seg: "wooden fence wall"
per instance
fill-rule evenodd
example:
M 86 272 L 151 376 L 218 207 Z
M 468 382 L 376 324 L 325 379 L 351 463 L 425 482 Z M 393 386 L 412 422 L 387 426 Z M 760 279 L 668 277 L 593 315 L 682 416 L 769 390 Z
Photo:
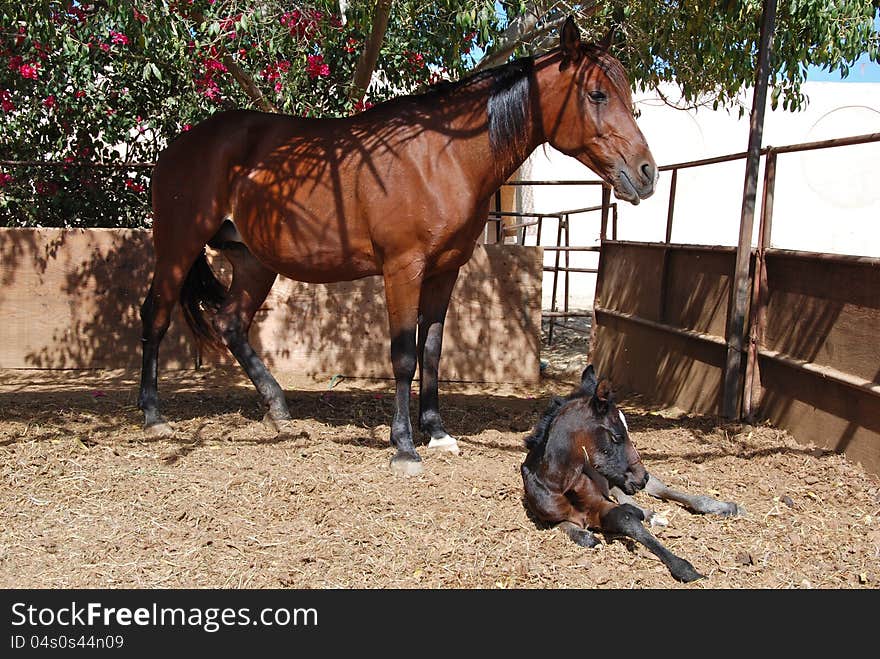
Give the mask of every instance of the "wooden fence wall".
M 880 473 L 880 259 L 766 250 L 766 287 L 762 299 L 763 330 L 758 333 L 754 404 L 757 416 L 790 430 L 798 440 L 842 452 L 875 473 Z M 697 413 L 720 414 L 726 349 L 725 334 L 735 256 L 735 248 L 608 241 L 602 247 L 596 301 L 592 359 L 601 373 L 608 375 L 625 390 L 638 391 L 659 402 Z
M 140 307 L 152 272 L 153 252 L 148 232 L 139 230 L 0 229 L 0 368 L 140 368 Z M 479 246 L 459 277 L 448 316 L 441 369 L 442 379 L 471 381 L 532 382 L 539 378 L 542 260 L 541 248 Z M 320 376 L 340 374 L 356 377 L 391 377 L 386 310 L 382 278 L 375 277 L 329 285 L 304 284 L 280 277 L 259 314 L 251 333 L 251 341 L 273 371 Z M 160 350 L 162 368 L 195 368 L 196 350 L 178 312 Z M 213 261 L 221 276 L 229 265 L 221 258 Z M 232 360 L 205 354 L 205 362 Z

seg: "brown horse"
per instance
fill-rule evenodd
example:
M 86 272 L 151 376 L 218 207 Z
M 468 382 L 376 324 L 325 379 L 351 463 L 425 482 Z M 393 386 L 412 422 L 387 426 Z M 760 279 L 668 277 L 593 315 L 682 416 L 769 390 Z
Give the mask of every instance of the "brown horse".
M 625 417 L 616 406 L 607 380 L 597 381 L 593 368 L 589 365 L 583 372 L 581 386 L 565 399 L 555 398 L 533 432 L 526 440 L 528 454 L 521 468 L 527 507 L 541 522 L 560 525 L 574 542 L 589 548 L 599 543 L 589 528 L 632 538 L 644 545 L 664 563 L 677 580 L 688 582 L 702 577 L 689 562 L 671 553 L 642 525 L 642 521 L 663 522 L 650 511 L 637 506 L 629 496 L 642 489 L 655 497 L 681 502 L 694 512 L 726 516 L 740 514 L 741 510 L 735 503 L 719 501 L 703 495 L 693 496 L 671 490 L 646 470 L 630 437 Z
M 582 43 L 578 29 L 570 18 L 561 31 L 561 46 L 542 57 L 521 59 L 456 83 L 441 84 L 421 95 L 400 97 L 345 119 L 311 119 L 236 110 L 213 116 L 172 142 L 159 157 L 152 179 L 156 265 L 151 286 L 141 311 L 143 326 L 143 366 L 139 401 L 148 434 L 161 435 L 172 432 L 158 410 L 157 372 L 158 348 L 179 299 L 188 322 L 199 340 L 229 349 L 254 383 L 267 408 L 267 421 L 277 424 L 291 417 L 283 392 L 248 342 L 248 328 L 279 273 L 300 281 L 330 283 L 381 274 L 384 279 L 391 339 L 390 353 L 396 385 L 396 404 L 390 439 L 397 450 L 390 463 L 396 474 L 420 473 L 420 458 L 414 446 L 408 404 L 417 362 L 421 370 L 419 428 L 431 437 L 429 446 L 457 452 L 457 443 L 445 432 L 438 405 L 438 368 L 446 309 L 460 268 L 468 261 L 485 224 L 491 196 L 536 147 L 546 142 L 590 167 L 614 188 L 618 197 L 635 203 L 653 193 L 657 175 L 655 163 L 634 118 L 628 77 L 619 62 L 599 46 Z M 217 282 L 205 259 L 205 244 L 222 249 L 233 264 L 233 278 L 228 290 Z

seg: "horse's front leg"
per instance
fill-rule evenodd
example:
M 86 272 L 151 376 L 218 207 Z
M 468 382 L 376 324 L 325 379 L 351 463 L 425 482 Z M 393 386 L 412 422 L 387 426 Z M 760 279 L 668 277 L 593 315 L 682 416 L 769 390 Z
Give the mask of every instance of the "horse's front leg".
M 628 504 L 610 506 L 602 513 L 600 522 L 602 530 L 608 532 L 632 538 L 643 545 L 660 559 L 667 567 L 674 578 L 682 582 L 691 582 L 703 577 L 688 561 L 675 555 L 659 542 L 642 524 L 643 516 L 641 510 Z
M 396 388 L 395 397 L 395 411 L 391 426 L 390 441 L 397 450 L 390 463 L 393 473 L 403 476 L 414 476 L 423 472 L 422 461 L 415 448 L 409 410 L 409 402 L 417 361 L 416 328 L 420 293 L 425 264 L 411 259 L 408 263 L 395 267 L 394 262 L 385 264 L 384 277 L 391 343 L 391 359 Z
M 445 319 L 452 291 L 458 275 L 458 270 L 441 273 L 426 279 L 421 288 L 418 330 L 418 351 L 420 380 L 419 401 L 420 405 L 419 422 L 420 429 L 431 437 L 427 448 L 459 453 L 459 449 L 455 438 L 451 437 L 444 428 L 439 409 L 438 371 L 441 353 Z

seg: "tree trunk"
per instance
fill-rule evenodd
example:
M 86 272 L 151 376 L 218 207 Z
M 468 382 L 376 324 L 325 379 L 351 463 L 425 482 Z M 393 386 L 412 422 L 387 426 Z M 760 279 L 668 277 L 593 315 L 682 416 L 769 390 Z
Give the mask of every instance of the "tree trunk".
M 387 28 L 391 11 L 393 0 L 378 0 L 373 18 L 371 33 L 360 56 L 349 93 L 349 98 L 356 103 L 363 99 L 372 78 Z

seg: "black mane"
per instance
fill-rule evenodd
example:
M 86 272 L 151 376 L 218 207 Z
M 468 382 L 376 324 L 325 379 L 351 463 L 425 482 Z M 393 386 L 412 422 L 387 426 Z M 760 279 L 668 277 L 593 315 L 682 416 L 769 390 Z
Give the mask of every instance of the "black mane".
M 487 82 L 490 86 L 490 93 L 487 104 L 489 139 L 494 154 L 503 158 L 508 154 L 521 152 L 529 137 L 529 126 L 532 119 L 531 104 L 531 81 L 534 69 L 534 57 L 524 57 L 494 68 L 488 69 L 454 82 L 442 81 L 430 87 L 426 93 L 445 94 Z
M 596 388 L 596 382 L 583 382 L 573 393 L 566 397 L 553 397 L 542 417 L 532 432 L 525 440 L 525 446 L 530 451 L 543 445 L 546 441 L 549 434 L 550 427 L 557 416 L 566 403 L 576 399 L 590 398 L 595 394 Z

